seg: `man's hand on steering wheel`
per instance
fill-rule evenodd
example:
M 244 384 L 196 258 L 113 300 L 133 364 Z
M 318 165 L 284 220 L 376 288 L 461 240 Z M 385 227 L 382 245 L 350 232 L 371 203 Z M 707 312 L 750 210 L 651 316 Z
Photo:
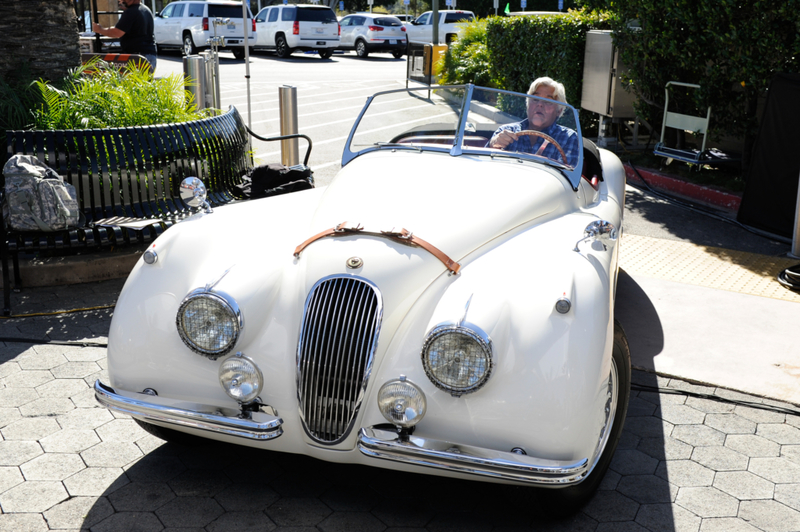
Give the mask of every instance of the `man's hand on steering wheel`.
M 503 130 L 490 140 L 490 147 L 497 149 L 506 149 L 513 142 L 524 136 L 543 138 L 545 142 L 553 145 L 558 151 L 562 158 L 562 162 L 568 165 L 567 157 L 563 149 L 555 139 L 548 135 L 542 132 L 534 130 L 524 130 L 515 133 L 507 130 Z

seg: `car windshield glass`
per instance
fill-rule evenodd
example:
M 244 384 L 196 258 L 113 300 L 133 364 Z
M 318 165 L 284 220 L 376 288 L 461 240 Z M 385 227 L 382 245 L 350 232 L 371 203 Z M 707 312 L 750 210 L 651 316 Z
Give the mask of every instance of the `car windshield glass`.
M 519 159 L 544 163 L 563 172 L 574 186 L 579 182 L 583 157 L 582 140 L 577 112 L 573 107 L 549 98 L 469 86 L 450 86 L 419 89 L 404 89 L 379 93 L 369 101 L 353 130 L 343 158 L 343 165 L 360 154 L 379 149 L 412 149 L 422 151 L 445 151 L 455 156 L 466 154 Z M 465 108 L 465 120 L 460 119 Z
M 233 19 L 236 18 L 241 19 L 242 17 L 243 11 L 241 6 L 229 5 L 218 5 L 208 4 L 208 18 L 229 18 Z M 247 12 L 248 18 L 252 18 L 249 12 Z
M 374 23 L 379 26 L 384 26 L 388 27 L 395 26 L 402 26 L 402 22 L 398 19 L 393 17 L 383 17 L 374 19 Z
M 446 13 L 444 22 L 447 23 L 470 22 L 473 20 L 473 16 L 468 13 Z
M 299 8 L 297 16 L 298 21 L 323 22 L 336 22 L 337 20 L 333 11 L 329 8 Z

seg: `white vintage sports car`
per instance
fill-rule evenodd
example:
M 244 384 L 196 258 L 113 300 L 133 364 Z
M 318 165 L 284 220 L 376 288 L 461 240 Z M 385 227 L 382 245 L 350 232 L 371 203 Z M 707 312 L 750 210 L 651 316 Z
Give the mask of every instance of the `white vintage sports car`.
M 613 456 L 626 415 L 630 386 L 630 356 L 625 335 L 613 318 L 625 181 L 623 166 L 614 155 L 582 140 L 576 109 L 550 100 L 468 85 L 387 91 L 369 98 L 346 143 L 340 172 L 329 186 L 207 210 L 171 228 L 149 248 L 132 271 L 117 302 L 109 335 L 108 364 L 110 383 L 95 383 L 96 398 L 107 407 L 133 416 L 146 430 L 168 440 L 189 434 L 269 450 L 305 454 L 314 458 L 454 477 L 556 488 L 557 499 L 578 505 L 595 491 Z M 502 149 L 493 141 L 497 128 L 516 123 L 516 141 Z M 196 206 L 204 200 L 202 182 L 192 177 L 182 187 Z M 544 128 L 534 114 L 551 115 L 556 122 Z

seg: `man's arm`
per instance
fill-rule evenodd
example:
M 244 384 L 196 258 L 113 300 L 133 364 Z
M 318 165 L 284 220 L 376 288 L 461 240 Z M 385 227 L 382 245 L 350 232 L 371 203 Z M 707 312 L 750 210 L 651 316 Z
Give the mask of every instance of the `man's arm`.
M 125 32 L 115 27 L 111 28 L 104 28 L 98 24 L 93 22 L 92 27 L 93 31 L 107 37 L 116 38 L 120 38 L 125 35 Z

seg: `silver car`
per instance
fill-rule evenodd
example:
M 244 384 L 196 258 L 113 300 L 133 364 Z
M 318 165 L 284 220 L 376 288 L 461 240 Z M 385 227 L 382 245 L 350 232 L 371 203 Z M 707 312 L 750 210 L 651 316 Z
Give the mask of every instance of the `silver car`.
M 340 50 L 355 50 L 358 57 L 365 58 L 371 53 L 378 52 L 390 53 L 396 58 L 400 58 L 406 53 L 407 45 L 407 38 L 406 27 L 397 17 L 380 14 L 359 13 L 345 16 L 340 23 L 341 29 Z

